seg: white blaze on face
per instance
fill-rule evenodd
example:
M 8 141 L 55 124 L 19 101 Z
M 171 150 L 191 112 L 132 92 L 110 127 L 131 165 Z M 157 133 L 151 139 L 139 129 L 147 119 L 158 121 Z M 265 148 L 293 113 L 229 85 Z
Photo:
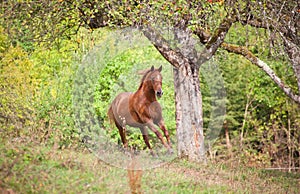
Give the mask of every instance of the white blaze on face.
M 158 81 L 162 80 L 162 78 L 160 74 L 158 74 L 154 77 L 152 77 L 153 82 L 154 81 Z
M 162 78 L 160 77 L 162 76 L 158 74 L 156 77 L 156 80 L 161 80 Z

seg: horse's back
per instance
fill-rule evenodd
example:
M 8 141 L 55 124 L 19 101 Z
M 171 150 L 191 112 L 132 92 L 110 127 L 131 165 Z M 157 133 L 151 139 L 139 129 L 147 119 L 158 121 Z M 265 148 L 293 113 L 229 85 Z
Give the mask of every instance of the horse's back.
M 129 92 L 123 92 L 119 94 L 118 94 L 113 101 L 111 105 L 112 107 L 117 108 L 123 106 L 129 105 L 127 105 L 129 101 L 129 96 L 133 93 Z

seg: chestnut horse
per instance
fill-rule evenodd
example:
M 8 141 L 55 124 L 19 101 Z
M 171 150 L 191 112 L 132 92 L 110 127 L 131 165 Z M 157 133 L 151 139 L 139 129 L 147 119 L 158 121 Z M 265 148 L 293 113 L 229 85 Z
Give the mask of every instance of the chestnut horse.
M 133 93 L 129 92 L 124 92 L 119 94 L 113 101 L 109 108 L 108 112 L 108 116 L 111 122 L 114 122 L 119 131 L 123 145 L 126 149 L 128 147 L 128 143 L 126 139 L 126 125 L 133 127 L 140 128 L 145 143 L 150 150 L 151 154 L 154 155 L 150 145 L 148 137 L 148 131 L 147 127 L 155 133 L 162 143 L 168 150 L 169 153 L 173 153 L 171 146 L 170 138 L 167 129 L 166 129 L 162 115 L 162 110 L 160 105 L 156 97 L 160 97 L 163 95 L 162 86 L 162 76 L 161 74 L 162 66 L 157 69 L 155 69 L 152 65 L 151 69 L 147 70 L 143 76 L 139 87 L 137 91 Z M 159 126 L 159 127 L 163 132 L 167 140 L 166 143 L 161 133 L 156 129 L 155 125 Z

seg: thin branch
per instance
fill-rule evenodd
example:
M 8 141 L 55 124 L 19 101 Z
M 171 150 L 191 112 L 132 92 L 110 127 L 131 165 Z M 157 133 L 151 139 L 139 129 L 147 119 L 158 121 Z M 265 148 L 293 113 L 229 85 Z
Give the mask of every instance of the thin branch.
M 277 14 L 266 18 L 260 18 L 253 15 L 250 16 L 252 17 L 244 18 L 238 17 L 237 20 L 238 21 L 243 25 L 249 25 L 253 27 L 258 28 L 268 29 L 274 31 L 276 30 L 280 33 L 284 34 L 284 36 L 288 38 L 293 40 L 296 44 L 300 42 L 299 35 L 298 37 L 294 28 L 298 28 L 296 22 L 292 27 L 290 21 L 291 23 L 292 19 L 291 16 L 283 13 L 282 12 L 284 6 L 282 5 L 279 9 Z M 268 9 L 272 10 L 274 5 L 269 5 Z M 295 6 L 293 9 L 295 12 L 297 9 Z M 300 17 L 299 16 L 294 19 L 295 20 Z
M 257 57 L 245 47 L 226 43 L 222 43 L 221 47 L 229 52 L 241 55 L 260 68 L 279 86 L 284 93 L 294 101 L 299 104 L 300 104 L 300 95 L 297 95 L 293 93 L 292 89 L 288 86 L 284 84 L 284 83 L 275 73 L 265 62 L 261 60 Z

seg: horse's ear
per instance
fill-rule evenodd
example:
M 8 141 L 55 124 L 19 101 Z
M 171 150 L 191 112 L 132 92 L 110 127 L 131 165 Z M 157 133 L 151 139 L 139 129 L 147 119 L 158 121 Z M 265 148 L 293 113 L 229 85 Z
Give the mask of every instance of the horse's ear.
M 154 66 L 152 66 L 151 69 L 151 71 L 154 71 Z
M 159 72 L 161 72 L 162 68 L 162 64 L 158 69 Z

